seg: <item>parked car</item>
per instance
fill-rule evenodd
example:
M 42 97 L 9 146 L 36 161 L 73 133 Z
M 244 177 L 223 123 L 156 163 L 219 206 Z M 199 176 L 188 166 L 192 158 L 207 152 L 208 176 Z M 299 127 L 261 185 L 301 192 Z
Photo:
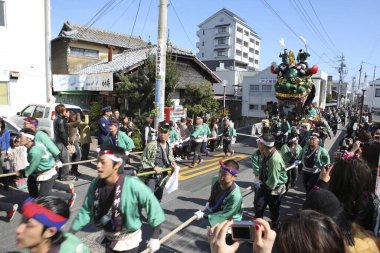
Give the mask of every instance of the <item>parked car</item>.
M 19 135 L 19 131 L 22 129 L 19 127 L 14 123 L 8 119 L 4 117 L 2 117 L 5 123 L 6 128 L 8 129 L 12 138 Z
M 42 104 L 29 104 L 22 110 L 15 115 L 10 117 L 10 120 L 15 123 L 18 127 L 22 128 L 23 126 L 24 118 L 29 117 L 33 117 L 37 119 L 39 123 L 38 129 L 46 132 L 50 137 L 54 139 L 53 121 L 55 117 L 55 108 L 58 103 L 44 103 L 46 104 L 40 103 Z M 78 106 L 68 104 L 64 104 L 66 109 L 75 113 L 79 113 L 83 115 L 82 109 Z

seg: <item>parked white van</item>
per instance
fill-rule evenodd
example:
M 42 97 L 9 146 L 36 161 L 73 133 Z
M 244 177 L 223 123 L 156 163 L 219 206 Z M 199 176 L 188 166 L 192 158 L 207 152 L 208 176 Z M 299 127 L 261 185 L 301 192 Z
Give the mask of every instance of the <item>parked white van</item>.
M 46 104 L 40 103 L 42 104 L 29 104 L 22 110 L 15 115 L 10 117 L 9 119 L 22 129 L 23 126 L 24 118 L 29 117 L 33 117 L 37 119 L 39 123 L 37 128 L 46 132 L 50 137 L 54 139 L 54 134 L 53 121 L 55 117 L 55 108 L 58 103 L 44 103 Z M 68 110 L 76 113 L 80 112 L 81 116 L 83 115 L 82 109 L 78 106 L 68 104 L 64 104 L 67 111 Z

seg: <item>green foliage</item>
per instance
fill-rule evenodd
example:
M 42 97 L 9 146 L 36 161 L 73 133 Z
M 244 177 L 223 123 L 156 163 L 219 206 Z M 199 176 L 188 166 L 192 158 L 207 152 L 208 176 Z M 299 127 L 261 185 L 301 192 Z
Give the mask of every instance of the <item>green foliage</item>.
M 93 102 L 90 107 L 90 113 L 89 111 L 90 119 L 90 129 L 92 129 L 94 131 L 98 129 L 98 120 L 101 118 L 102 114 L 101 108 L 103 107 L 103 104 L 99 102 Z
M 135 147 L 134 151 L 142 151 L 143 149 L 143 143 L 142 136 L 141 132 L 139 128 L 134 128 L 131 137 L 134 143 Z
M 214 94 L 212 86 L 209 82 L 205 81 L 200 84 L 189 83 L 186 85 L 183 102 L 184 107 L 188 109 L 188 115 L 194 116 L 199 115 L 203 115 L 206 113 L 213 115 L 215 115 L 219 105 L 218 101 L 214 98 Z
M 118 76 L 120 80 L 115 90 L 117 96 L 128 101 L 130 108 L 133 112 L 137 112 L 137 115 L 141 115 L 149 112 L 154 109 L 155 90 L 156 76 L 156 56 L 150 52 L 147 57 L 143 65 L 139 68 L 137 72 L 131 74 Z M 165 93 L 165 105 L 169 106 L 173 105 L 172 97 L 173 93 L 177 86 L 179 79 L 177 64 L 177 60 L 173 58 L 172 54 L 168 53 L 166 63 Z

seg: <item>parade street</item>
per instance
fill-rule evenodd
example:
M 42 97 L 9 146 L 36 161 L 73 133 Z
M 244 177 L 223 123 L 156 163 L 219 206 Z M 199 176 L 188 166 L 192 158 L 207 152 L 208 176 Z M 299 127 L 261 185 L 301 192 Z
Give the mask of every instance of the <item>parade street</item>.
M 223 159 L 223 153 L 219 151 L 211 153 L 205 158 L 205 162 L 193 168 L 188 168 L 189 162 L 180 162 L 181 169 L 180 174 L 179 189 L 170 194 L 165 193 L 161 203 L 166 215 L 166 220 L 163 224 L 162 229 L 161 238 L 193 216 L 194 212 L 203 208 L 210 194 L 210 187 L 211 178 L 216 175 L 219 168 L 218 160 Z M 253 194 L 252 190 L 246 188 L 251 186 L 253 178 L 250 157 L 253 152 L 256 148 L 256 138 L 239 136 L 234 147 L 235 153 L 233 158 L 239 161 L 240 171 L 237 181 L 242 190 L 244 203 L 243 203 L 245 219 L 252 217 Z M 163 244 L 159 252 L 209 252 L 209 245 L 207 239 L 206 232 L 207 220 L 193 221 L 189 226 L 175 235 Z M 79 180 L 75 182 L 75 190 L 78 196 L 72 210 L 71 218 L 68 224 L 70 224 L 78 211 L 86 193 L 90 183 L 97 175 L 95 167 L 95 163 L 80 166 L 79 170 L 84 174 Z M 1 234 L 0 241 L 0 252 L 14 253 L 28 251 L 20 251 L 15 248 L 15 233 L 17 224 L 21 221 L 20 209 L 11 223 L 0 221 Z M 295 213 L 301 208 L 305 196 L 300 177 L 299 179 L 296 188 L 289 191 L 284 197 L 281 211 L 283 218 Z M 103 232 L 93 225 L 88 225 L 81 231 L 76 234 L 83 242 L 89 246 L 92 252 L 104 252 L 104 248 L 99 245 L 100 236 Z M 18 191 L 13 188 L 8 192 L 0 191 L 2 201 L 16 202 L 20 205 L 28 195 L 26 191 Z M 343 132 L 338 131 L 337 135 L 332 140 L 327 139 L 325 145 L 331 156 L 338 146 L 338 142 L 343 136 Z M 147 237 L 147 233 L 150 228 L 148 225 L 143 225 L 143 238 L 144 242 L 140 245 L 139 252 L 142 252 L 145 248 Z M 243 131 L 237 131 L 246 133 L 250 132 L 250 128 Z M 94 142 L 90 149 L 95 150 L 96 146 Z M 244 252 L 244 247 L 240 247 L 238 252 Z M 69 225 L 67 225 L 66 230 L 69 229 Z M 95 152 L 90 152 L 94 156 Z

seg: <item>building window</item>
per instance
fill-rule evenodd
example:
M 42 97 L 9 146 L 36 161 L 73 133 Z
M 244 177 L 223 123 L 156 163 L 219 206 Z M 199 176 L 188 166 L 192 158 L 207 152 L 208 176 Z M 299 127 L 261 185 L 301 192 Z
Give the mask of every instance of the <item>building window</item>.
M 236 55 L 241 56 L 242 56 L 242 51 L 238 50 L 236 50 Z
M 237 31 L 241 33 L 243 33 L 243 29 L 241 27 L 237 27 Z
M 262 85 L 262 92 L 272 92 L 272 85 Z
M 250 53 L 254 53 L 254 49 L 250 47 L 249 50 Z
M 252 38 L 250 38 L 250 42 L 254 44 L 255 42 L 256 41 Z
M 248 47 L 248 42 L 244 41 L 244 43 L 243 43 L 245 47 Z
M 250 63 L 253 63 L 254 61 L 254 59 L 250 57 L 249 60 Z
M 260 90 L 260 86 L 258 85 L 250 85 L 250 92 L 259 92 Z
M 5 26 L 6 24 L 5 5 L 5 1 L 0 1 L 0 26 Z
M 248 53 L 245 53 L 244 51 L 243 56 L 244 58 L 248 58 Z
M 253 52 L 257 55 L 259 55 L 259 51 L 257 50 L 256 50 Z
M 227 56 L 227 50 L 216 50 L 216 56 L 220 57 Z
M 204 46 L 204 41 L 202 41 L 202 46 Z
M 249 36 L 249 32 L 244 30 L 244 35 Z
M 73 56 L 98 59 L 99 57 L 99 51 L 97 50 L 87 49 L 72 47 L 70 47 L 70 55 Z
M 266 105 L 261 105 L 261 110 L 264 111 L 266 110 Z
M 202 57 L 204 57 L 204 53 L 202 51 Z
M 227 39 L 225 38 L 220 38 L 218 39 L 217 40 L 217 45 L 226 45 L 227 43 Z
M 249 110 L 258 110 L 259 109 L 259 105 L 255 104 L 249 104 Z
M 203 30 L 202 29 L 202 34 L 205 35 L 205 31 Z
M 241 46 L 242 42 L 242 39 L 237 38 L 236 40 L 237 44 L 240 44 Z
M 218 27 L 218 33 L 226 33 L 227 31 L 227 27 L 225 26 L 221 26 L 223 27 Z
M 375 97 L 380 97 L 380 89 L 376 89 L 375 92 Z
M 259 64 L 259 62 L 256 58 L 254 61 L 255 64 Z
M 256 41 L 256 45 L 259 46 L 259 41 Z
M 9 96 L 8 83 L 6 82 L 0 82 L 0 105 L 9 105 Z

